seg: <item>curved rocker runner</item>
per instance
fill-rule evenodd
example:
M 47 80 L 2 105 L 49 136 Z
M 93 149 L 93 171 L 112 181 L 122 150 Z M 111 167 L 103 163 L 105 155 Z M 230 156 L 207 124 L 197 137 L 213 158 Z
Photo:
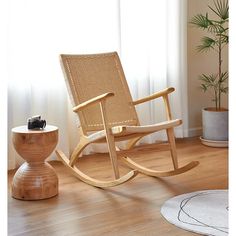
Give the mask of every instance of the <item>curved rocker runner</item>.
M 199 163 L 195 161 L 179 168 L 176 150 L 174 132 L 174 128 L 183 122 L 178 119 L 172 119 L 168 96 L 175 88 L 168 88 L 144 98 L 134 101 L 132 99 L 125 77 L 118 54 L 114 52 L 111 53 L 80 55 L 61 55 L 61 62 L 65 75 L 67 86 L 73 106 L 73 111 L 78 115 L 80 122 L 80 141 L 74 150 L 70 158 L 67 158 L 63 152 L 59 150 L 55 151 L 57 155 L 76 177 L 88 184 L 98 187 L 112 187 L 126 182 L 132 179 L 140 172 L 147 175 L 159 177 L 177 175 L 196 167 Z M 125 155 L 122 157 L 122 161 L 133 170 L 121 177 L 119 171 L 117 149 L 115 142 L 127 140 L 127 148 L 123 152 L 132 150 L 137 142 L 143 137 L 150 134 L 162 130 L 166 130 L 168 138 L 168 149 L 171 153 L 173 169 L 166 171 L 160 171 L 149 169 L 135 162 Z M 103 181 L 92 178 L 80 171 L 75 165 L 79 156 L 86 146 L 92 143 L 107 143 L 111 163 L 114 174 L 114 179 L 109 181 Z M 158 98 L 162 98 L 165 104 L 167 120 L 156 124 L 145 126 L 140 125 L 136 111 L 134 106 Z
M 125 163 L 130 167 L 136 169 L 140 172 L 147 175 L 155 177 L 166 177 L 180 174 L 192 169 L 192 168 L 196 167 L 199 163 L 198 161 L 194 161 L 187 164 L 180 168 L 177 168 L 173 170 L 169 171 L 159 171 L 147 168 L 135 162 L 128 157 L 123 157 L 122 159 L 124 163 Z
M 121 178 L 110 181 L 103 181 L 92 178 L 82 172 L 77 168 L 75 166 L 73 167 L 70 166 L 69 161 L 69 160 L 62 151 L 56 151 L 57 156 L 61 159 L 66 166 L 71 170 L 73 175 L 80 179 L 82 181 L 88 184 L 92 185 L 96 187 L 111 187 L 122 184 L 135 177 L 138 173 L 138 172 L 134 170 L 121 177 Z

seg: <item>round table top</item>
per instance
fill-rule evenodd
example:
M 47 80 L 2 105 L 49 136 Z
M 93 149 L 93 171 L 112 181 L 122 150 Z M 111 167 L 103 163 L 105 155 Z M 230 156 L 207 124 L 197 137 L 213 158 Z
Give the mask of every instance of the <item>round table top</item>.
M 47 126 L 43 129 L 32 129 L 34 130 L 28 129 L 27 125 L 22 125 L 24 126 L 19 126 L 12 129 L 12 132 L 15 133 L 29 134 L 33 133 L 31 134 L 40 133 L 45 133 L 54 132 L 58 130 L 58 127 L 50 125 L 45 125 Z

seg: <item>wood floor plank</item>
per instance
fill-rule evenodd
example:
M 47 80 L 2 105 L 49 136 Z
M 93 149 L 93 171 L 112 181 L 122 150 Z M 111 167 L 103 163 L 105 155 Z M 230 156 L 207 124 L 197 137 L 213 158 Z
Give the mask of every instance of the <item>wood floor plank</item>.
M 214 148 L 203 146 L 196 137 L 177 141 L 177 150 L 180 161 L 180 166 L 194 160 L 200 161 L 200 165 L 194 169 L 181 175 L 162 178 L 149 177 L 141 174 L 131 181 L 120 186 L 106 189 L 101 189 L 90 186 L 80 181 L 71 175 L 64 165 L 59 162 L 51 162 L 57 173 L 59 178 L 59 195 L 50 199 L 35 201 L 22 201 L 11 198 L 11 191 L 10 187 L 14 171 L 10 171 L 8 175 L 9 186 L 8 201 L 8 235 L 38 236 L 45 235 L 55 236 L 73 235 L 92 236 L 109 235 L 113 236 L 146 235 L 150 236 L 154 235 L 171 236 L 190 236 L 195 234 L 176 227 L 165 221 L 160 214 L 160 209 L 163 203 L 168 199 L 177 195 L 189 192 L 210 189 L 224 189 L 228 188 L 228 148 Z M 80 168 L 92 176 L 103 179 L 107 179 L 113 175 L 108 156 L 104 154 L 97 154 L 81 158 L 79 164 Z M 164 151 L 155 153 L 149 151 L 145 151 L 140 150 L 133 156 L 136 161 L 150 167 L 164 169 L 172 164 L 169 152 Z M 121 174 L 126 173 L 130 170 L 120 162 L 121 168 Z

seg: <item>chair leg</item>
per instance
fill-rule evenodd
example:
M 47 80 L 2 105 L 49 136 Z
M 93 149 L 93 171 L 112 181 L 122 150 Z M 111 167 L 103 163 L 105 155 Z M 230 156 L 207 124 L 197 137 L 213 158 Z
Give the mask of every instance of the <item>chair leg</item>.
M 175 141 L 174 130 L 173 128 L 170 128 L 166 130 L 167 132 L 168 139 L 170 146 L 171 155 L 174 168 L 174 169 L 178 169 L 178 163 L 177 154 Z
M 102 115 L 103 125 L 104 123 L 104 128 L 106 136 L 107 144 L 108 144 L 108 148 L 110 156 L 110 158 L 112 166 L 114 173 L 116 179 L 119 179 L 119 173 L 117 157 L 116 148 L 115 144 L 114 137 L 111 133 L 111 131 L 108 124 L 108 120 L 106 114 L 105 100 L 100 102 L 100 107 Z
M 106 136 L 108 147 L 109 153 L 112 166 L 114 173 L 116 179 L 120 178 L 119 170 L 118 167 L 118 163 L 116 149 L 114 138 L 113 134 L 112 136 L 108 131 L 106 134 Z
M 86 139 L 82 138 L 81 139 L 79 143 L 74 150 L 70 158 L 69 165 L 74 166 L 75 163 L 77 159 L 80 154 L 89 143 Z

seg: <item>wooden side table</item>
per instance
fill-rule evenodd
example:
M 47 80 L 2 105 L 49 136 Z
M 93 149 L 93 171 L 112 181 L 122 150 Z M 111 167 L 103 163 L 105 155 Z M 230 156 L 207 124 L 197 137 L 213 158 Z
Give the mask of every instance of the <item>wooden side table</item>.
M 12 139 L 15 149 L 20 156 L 26 161 L 17 171 L 14 176 L 12 184 L 12 197 L 17 199 L 26 200 L 36 200 L 49 198 L 54 196 L 58 194 L 58 178 L 52 166 L 44 161 L 52 152 L 56 146 L 58 141 L 58 128 L 54 126 L 48 125 L 42 130 L 28 130 L 27 126 L 22 126 L 16 127 L 12 129 Z

